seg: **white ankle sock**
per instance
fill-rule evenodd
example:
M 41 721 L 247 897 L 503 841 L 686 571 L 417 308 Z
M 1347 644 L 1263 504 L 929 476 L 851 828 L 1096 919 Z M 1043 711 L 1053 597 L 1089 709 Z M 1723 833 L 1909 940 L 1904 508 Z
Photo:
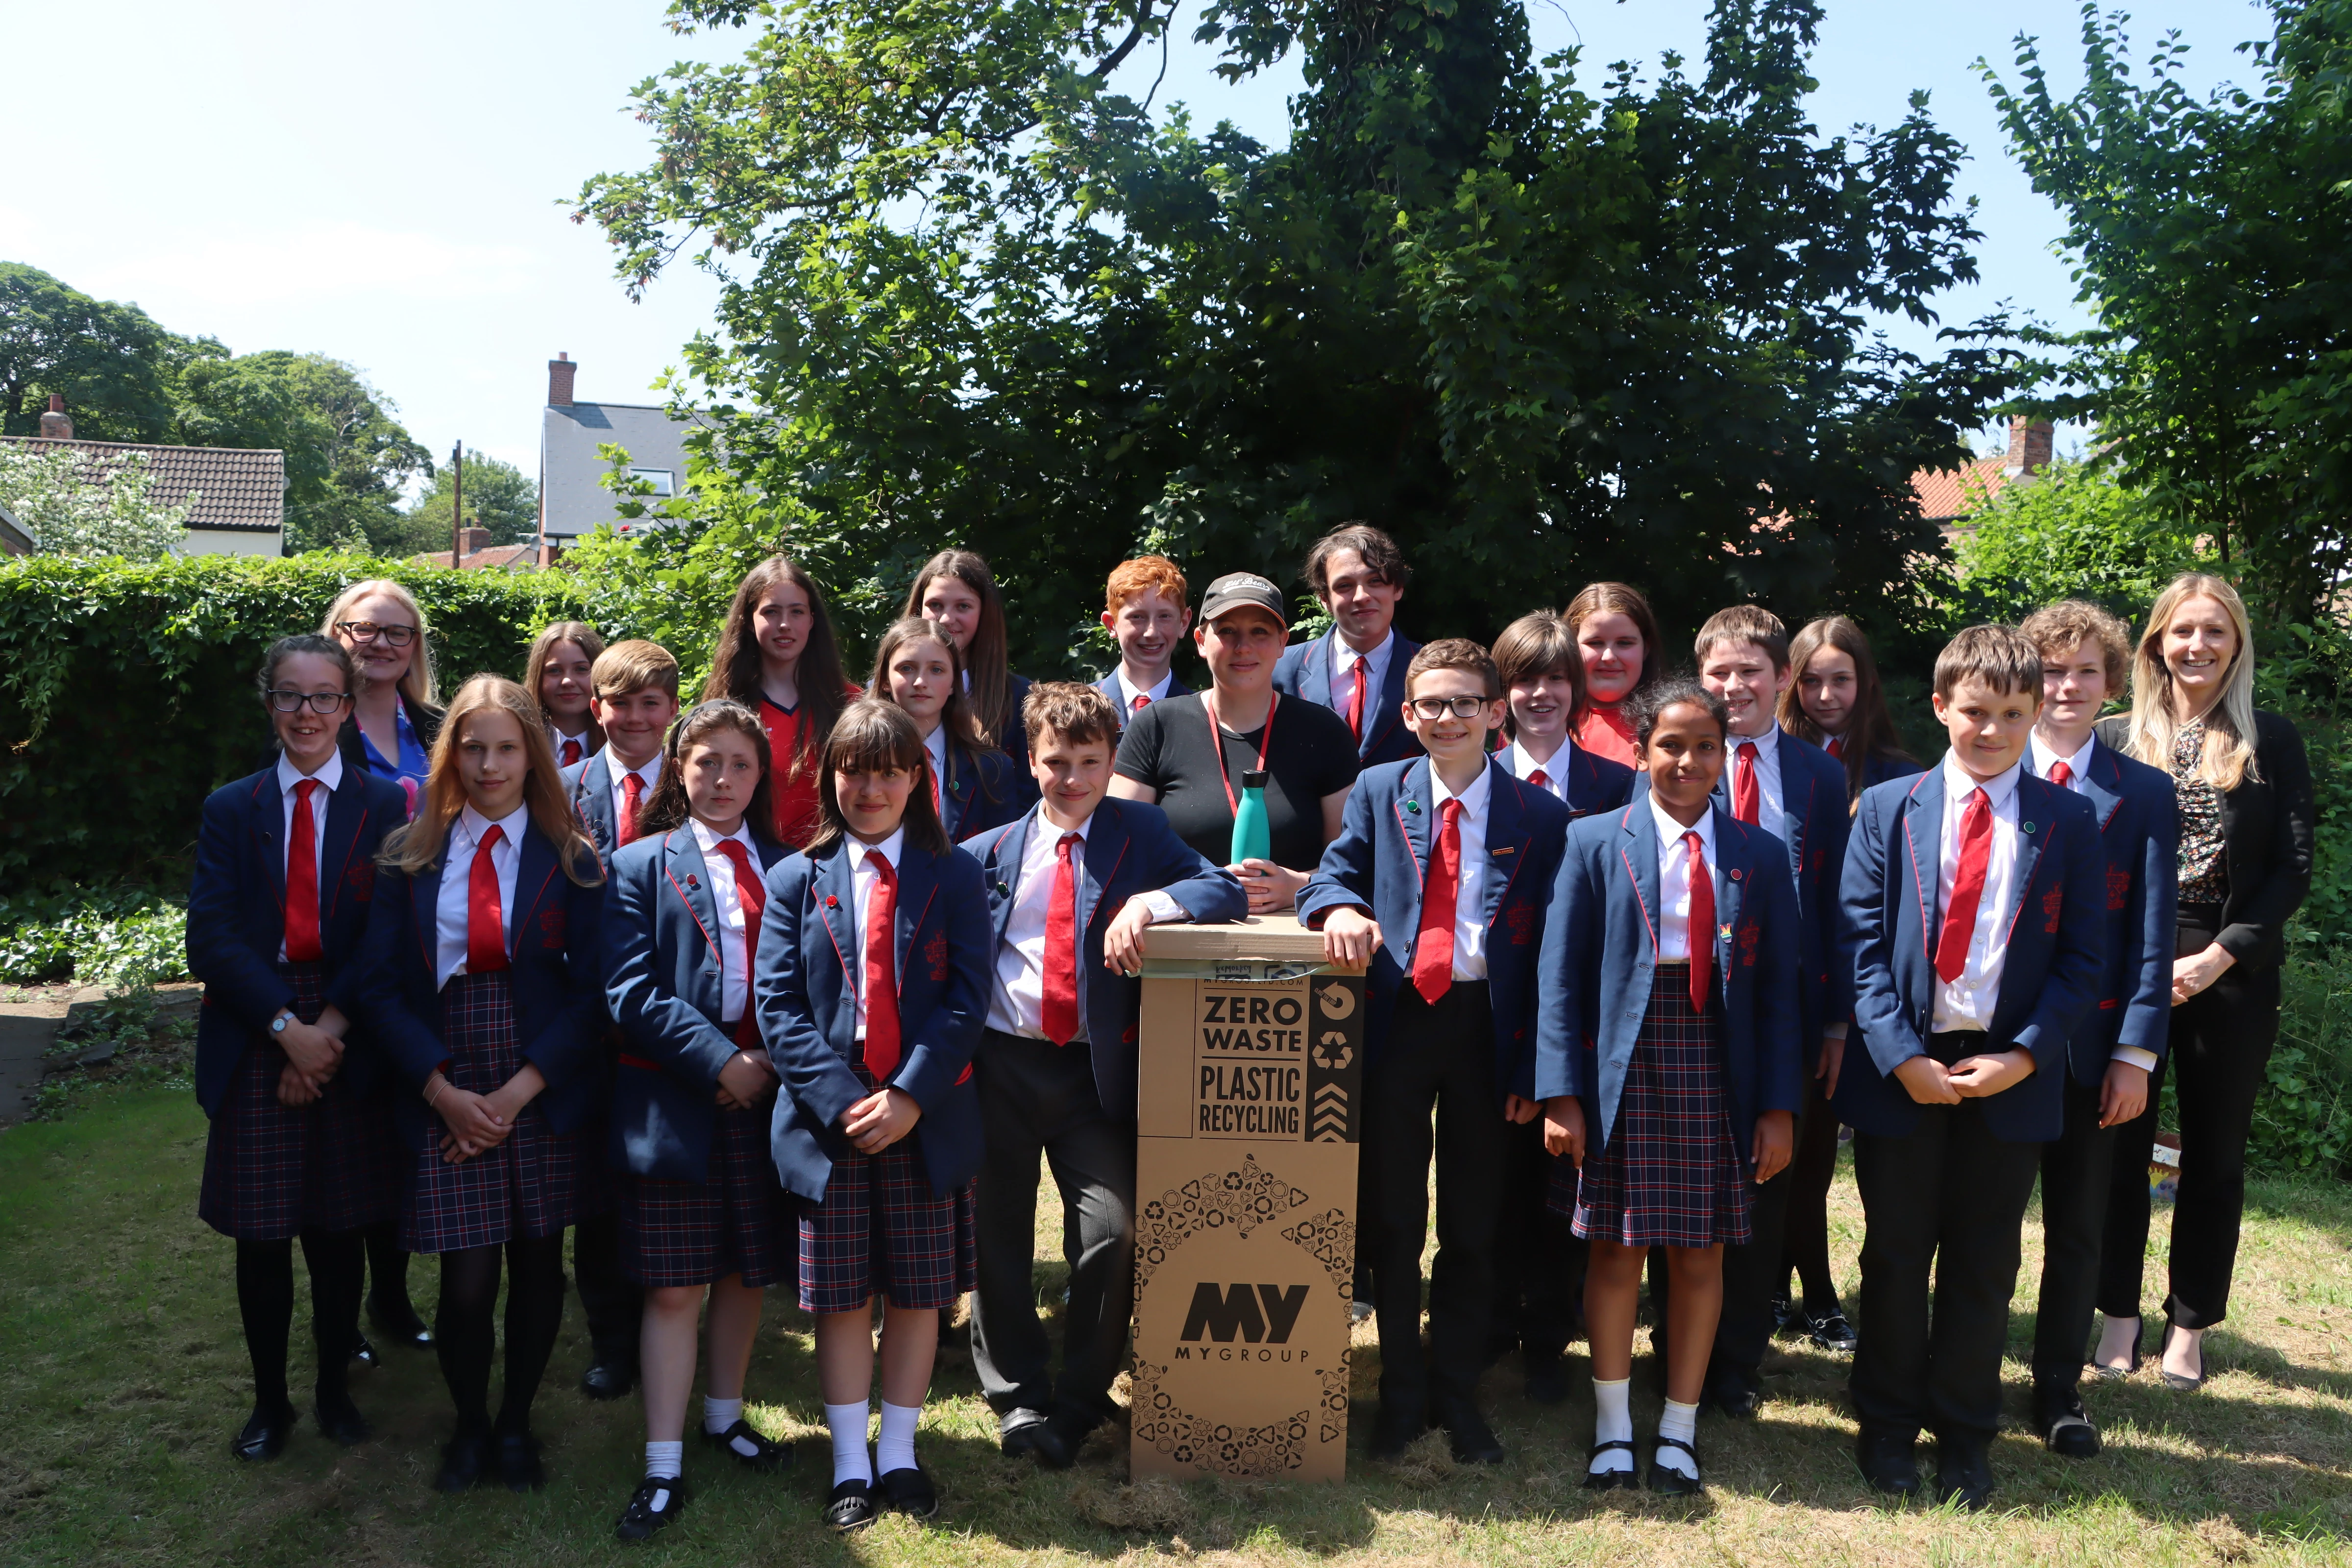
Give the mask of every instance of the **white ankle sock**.
M 866 1445 L 867 1428 L 871 1412 L 868 1404 L 859 1403 L 824 1405 L 831 1436 L 835 1485 L 852 1480 L 873 1481 L 874 1476 Z
M 743 1401 L 740 1398 L 722 1400 L 706 1395 L 703 1400 L 704 1411 L 703 1419 L 705 1431 L 713 1435 L 723 1434 L 741 1418 Z
M 881 1402 L 879 1431 L 876 1446 L 875 1465 L 879 1473 L 886 1475 L 900 1469 L 917 1468 L 914 1439 L 921 1410 L 921 1405 L 909 1407 L 893 1405 L 886 1399 Z
M 1610 1382 L 1595 1379 L 1592 1384 L 1596 1403 L 1595 1442 L 1632 1441 L 1633 1434 L 1630 1415 L 1630 1378 Z M 1589 1473 L 1599 1474 L 1634 1469 L 1633 1455 L 1625 1449 L 1611 1449 L 1591 1459 Z
M 1675 1438 L 1686 1443 L 1694 1442 L 1698 1407 L 1696 1404 L 1679 1404 L 1670 1399 L 1664 1403 L 1658 1433 L 1660 1438 Z M 1654 1449 L 1654 1463 L 1664 1465 L 1685 1476 L 1696 1478 L 1698 1472 L 1696 1462 L 1689 1454 L 1679 1448 L 1661 1446 Z
M 645 1475 L 646 1479 L 677 1479 L 682 1476 L 683 1440 L 665 1442 L 648 1442 L 646 1446 L 646 1467 Z

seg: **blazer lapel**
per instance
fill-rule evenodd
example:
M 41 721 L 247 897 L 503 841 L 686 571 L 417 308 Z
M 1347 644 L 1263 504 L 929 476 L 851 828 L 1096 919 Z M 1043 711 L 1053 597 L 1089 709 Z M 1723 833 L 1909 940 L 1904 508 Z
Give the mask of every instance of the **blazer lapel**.
M 819 865 L 811 889 L 819 918 L 823 921 L 835 945 L 852 999 L 845 1003 L 844 1015 L 854 1019 L 854 993 L 857 983 L 857 937 L 850 842 L 845 836 Z
M 446 855 L 446 846 L 443 856 L 434 863 L 415 874 L 412 879 L 412 926 L 418 942 L 428 974 L 436 970 L 438 946 L 438 902 Z
M 1483 922 L 1490 929 L 1494 926 L 1515 875 L 1527 855 L 1528 840 L 1522 828 L 1524 815 L 1520 783 L 1500 763 L 1490 759 L 1488 765 L 1489 803 L 1486 839 L 1487 860 L 1482 886 Z
M 2092 763 L 2086 771 L 2084 782 L 2087 795 L 2093 802 L 2103 834 L 2122 803 L 2120 770 L 2111 751 L 2104 745 L 2095 745 Z
M 1359 756 L 1366 755 L 1384 742 L 1389 732 L 1401 721 L 1401 711 L 1405 693 L 1405 672 L 1412 655 L 1402 637 L 1391 634 L 1391 658 L 1380 691 L 1370 699 L 1378 703 L 1378 712 L 1366 714 Z
M 526 933 L 537 924 L 540 909 L 552 890 L 552 885 L 562 876 L 551 843 L 534 828 L 527 827 L 522 835 L 516 888 L 516 908 L 509 923 L 508 947 L 510 957 L 525 950 Z
M 894 918 L 893 974 L 902 996 L 907 984 L 908 954 L 936 892 L 937 879 L 935 865 L 930 857 L 903 841 L 897 869 L 898 891 Z
M 256 848 L 265 865 L 282 924 L 285 907 L 285 851 L 282 842 L 284 807 L 274 764 L 249 802 L 251 831 Z
M 1330 688 L 1331 677 L 1331 650 L 1338 633 L 1333 629 L 1310 642 L 1300 668 L 1299 692 L 1307 700 L 1334 710 Z
M 1945 802 L 1943 763 L 1939 761 L 1920 775 L 1920 783 L 1911 791 L 1904 816 L 1906 844 L 1911 861 L 1916 899 L 1921 921 L 1923 950 L 1931 960 L 1937 944 L 1937 902 L 1940 881 L 1941 831 Z
M 325 853 L 322 858 L 322 920 L 331 917 L 337 906 L 353 851 L 365 819 L 364 776 L 346 769 L 341 787 L 330 793 L 325 823 Z
M 1103 907 L 1103 894 L 1116 876 L 1129 847 L 1129 834 L 1122 816 L 1106 799 L 1094 815 L 1086 842 L 1082 873 L 1077 889 L 1076 930 L 1081 933 L 1090 929 L 1096 912 Z
M 1620 838 L 1620 850 L 1630 875 L 1641 909 L 1654 957 L 1661 939 L 1663 914 L 1659 877 L 1659 847 L 1651 805 L 1639 795 L 1620 813 L 1623 829 Z
M 1011 914 L 1020 890 L 1019 879 L 1028 836 L 1041 820 L 1041 807 L 1034 807 L 1000 837 L 992 853 L 993 873 L 1001 891 L 996 896 L 993 924 L 995 940 L 999 942 L 1005 941 Z
M 1714 888 L 1716 930 L 1704 933 L 1711 952 L 1711 973 L 1719 985 L 1727 981 L 1729 949 L 1719 933 L 1738 931 L 1747 881 L 1755 869 L 1745 826 L 1735 822 L 1720 805 L 1712 807 L 1716 850 L 1714 865 L 1710 868 Z
M 2021 770 L 2015 799 L 2019 830 L 2015 871 L 2000 928 L 2005 934 L 2011 932 L 2027 897 L 2042 847 L 2054 829 L 2053 798 L 2059 787 Z
M 690 826 L 684 825 L 667 834 L 664 847 L 664 870 L 675 895 L 684 901 L 716 960 L 724 965 L 715 895 L 710 887 L 707 859 Z
M 1425 882 L 1431 860 L 1432 829 L 1429 820 L 1433 811 L 1429 764 L 1425 757 L 1413 760 L 1402 780 L 1395 807 L 1422 881 Z M 1416 888 L 1415 903 L 1420 903 Z

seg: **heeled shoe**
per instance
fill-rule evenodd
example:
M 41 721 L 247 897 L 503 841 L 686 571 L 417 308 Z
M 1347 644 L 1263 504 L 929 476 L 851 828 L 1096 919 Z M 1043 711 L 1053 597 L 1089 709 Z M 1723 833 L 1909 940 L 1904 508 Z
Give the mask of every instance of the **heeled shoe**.
M 2130 1363 L 2127 1368 L 2095 1364 L 2095 1369 L 2101 1379 L 2108 1381 L 2121 1381 L 2137 1373 L 2144 1359 L 2144 1329 L 2141 1320 L 2135 1319 L 2135 1331 L 2130 1351 Z
M 2197 1342 L 2199 1372 L 2193 1375 L 2176 1373 L 2163 1367 L 2159 1352 L 2159 1375 L 2167 1387 L 2176 1392 L 2191 1393 L 2200 1390 L 2206 1382 L 2201 1338 Z M 2176 1326 L 2168 1311 L 2163 1346 L 2168 1348 L 2170 1333 Z

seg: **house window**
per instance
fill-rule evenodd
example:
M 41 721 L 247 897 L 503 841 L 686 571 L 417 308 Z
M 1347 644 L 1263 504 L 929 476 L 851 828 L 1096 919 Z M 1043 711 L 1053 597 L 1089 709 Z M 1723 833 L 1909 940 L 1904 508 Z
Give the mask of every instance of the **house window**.
M 633 468 L 628 471 L 632 481 L 642 481 L 650 485 L 652 496 L 665 498 L 675 496 L 673 470 L 644 468 Z

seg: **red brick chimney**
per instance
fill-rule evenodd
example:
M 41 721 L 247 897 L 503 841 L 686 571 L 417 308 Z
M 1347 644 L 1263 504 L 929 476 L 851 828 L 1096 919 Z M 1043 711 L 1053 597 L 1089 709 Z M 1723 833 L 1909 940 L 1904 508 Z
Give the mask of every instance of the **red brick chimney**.
M 459 540 L 461 560 L 454 564 L 463 565 L 462 557 L 469 557 L 490 547 L 490 534 L 488 530 L 477 526 L 467 526 L 459 531 Z
M 69 440 L 74 437 L 74 425 L 64 410 L 64 400 L 61 394 L 51 393 L 48 398 L 48 409 L 40 416 L 39 429 L 41 438 Z
M 577 366 L 568 359 L 568 353 L 560 353 L 556 359 L 548 362 L 549 382 L 548 404 L 551 406 L 569 406 L 574 402 L 574 381 Z
M 2053 458 L 2054 425 L 2049 420 L 2033 420 L 2021 416 L 2012 419 L 2008 453 L 2004 466 L 2007 473 L 2013 477 L 2032 475 L 2047 468 Z

